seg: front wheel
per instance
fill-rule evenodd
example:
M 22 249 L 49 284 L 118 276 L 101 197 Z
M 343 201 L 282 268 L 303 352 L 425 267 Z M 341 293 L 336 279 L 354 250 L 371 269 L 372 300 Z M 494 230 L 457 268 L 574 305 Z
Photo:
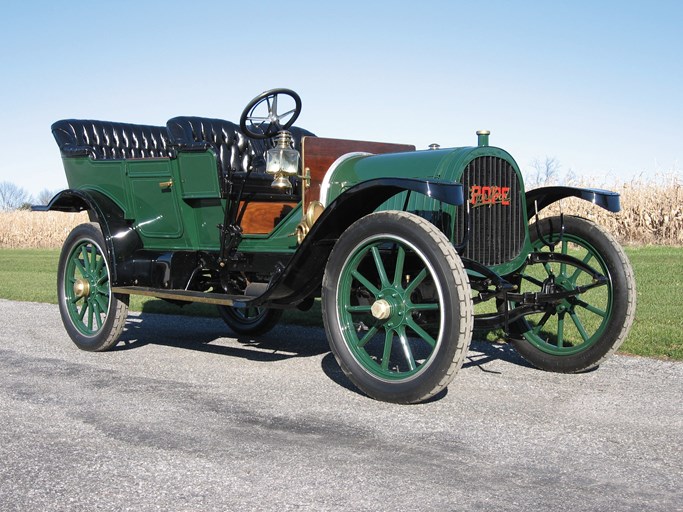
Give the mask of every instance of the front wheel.
M 329 258 L 325 271 L 322 290 L 322 309 L 325 328 L 332 351 L 345 374 L 362 391 L 375 399 L 398 403 L 417 403 L 432 397 L 448 385 L 462 364 L 472 336 L 473 310 L 468 279 L 460 259 L 446 236 L 426 220 L 408 212 L 375 212 L 354 223 L 340 237 Z
M 88 223 L 75 227 L 64 242 L 60 257 L 58 271 L 58 299 L 61 317 L 66 330 L 73 341 L 80 349 L 88 351 L 105 351 L 115 346 L 124 327 L 128 309 L 128 295 L 118 295 L 111 293 L 110 270 L 105 249 L 105 241 L 98 224 Z
M 567 373 L 586 371 L 597 366 L 617 349 L 628 335 L 635 315 L 636 297 L 634 274 L 627 257 L 614 238 L 593 222 L 578 217 L 564 216 L 543 219 L 529 228 L 535 252 L 554 252 L 574 257 L 606 278 L 603 282 L 596 282 L 595 278 L 579 266 L 557 262 L 529 264 L 509 279 L 519 285 L 521 292 L 562 292 L 580 289 L 585 291 L 547 305 L 545 312 L 528 316 L 511 326 L 512 341 L 519 353 L 533 365 L 543 370 Z

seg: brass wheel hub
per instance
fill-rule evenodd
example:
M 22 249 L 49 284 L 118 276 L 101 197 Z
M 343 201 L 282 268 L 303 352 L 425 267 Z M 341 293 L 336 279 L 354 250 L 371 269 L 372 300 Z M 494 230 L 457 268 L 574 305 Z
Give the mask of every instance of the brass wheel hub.
M 89 296 L 90 292 L 90 283 L 85 279 L 77 279 L 75 283 L 73 288 L 75 296 L 79 298 Z
M 371 312 L 374 318 L 380 320 L 384 320 L 388 319 L 391 315 L 391 305 L 387 301 L 383 299 L 379 299 L 374 302 L 371 307 Z

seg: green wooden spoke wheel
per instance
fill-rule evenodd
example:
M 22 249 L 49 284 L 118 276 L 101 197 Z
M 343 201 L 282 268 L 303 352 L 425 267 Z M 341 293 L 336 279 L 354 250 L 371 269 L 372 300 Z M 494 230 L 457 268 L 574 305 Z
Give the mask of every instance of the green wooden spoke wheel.
M 331 348 L 344 372 L 364 393 L 381 400 L 402 403 L 418 402 L 429 398 L 446 387 L 462 364 L 471 338 L 472 326 L 472 307 L 468 281 L 459 257 L 446 237 L 434 226 L 418 216 L 402 212 L 381 212 L 368 215 L 349 227 L 339 239 L 328 261 L 323 282 L 322 301 L 324 322 Z
M 239 308 L 227 306 L 218 306 L 218 313 L 231 330 L 238 334 L 249 335 L 256 335 L 263 334 L 271 330 L 278 322 L 282 316 L 283 312 L 282 310 L 255 307 Z
M 544 312 L 529 316 L 511 326 L 515 345 L 523 357 L 536 366 L 549 371 L 568 372 L 584 371 L 596 366 L 617 349 L 628 335 L 635 313 L 636 294 L 633 273 L 626 255 L 613 238 L 592 222 L 577 217 L 563 216 L 564 231 L 561 235 L 561 219 L 556 217 L 540 220 L 540 238 L 535 226 L 529 227 L 534 248 L 538 253 L 552 250 L 542 240 L 555 244 L 554 252 L 573 256 L 607 278 L 604 283 L 596 283 L 590 273 L 574 265 L 561 262 L 529 264 L 512 279 L 519 284 L 521 292 L 558 292 L 585 289 L 583 293 L 549 304 Z
M 104 239 L 98 225 L 90 223 L 77 226 L 70 234 L 64 244 L 60 257 L 58 273 L 58 297 L 61 316 L 68 334 L 79 348 L 90 351 L 101 351 L 109 349 L 116 344 L 124 326 L 128 308 L 128 296 L 119 296 L 111 293 L 109 265 L 104 247 Z

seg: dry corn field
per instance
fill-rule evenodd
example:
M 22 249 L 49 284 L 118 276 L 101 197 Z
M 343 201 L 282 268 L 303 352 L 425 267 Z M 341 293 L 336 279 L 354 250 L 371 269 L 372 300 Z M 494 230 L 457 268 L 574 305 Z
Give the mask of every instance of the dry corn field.
M 77 225 L 88 221 L 88 213 L 34 212 L 23 210 L 7 212 L 0 212 L 0 248 L 60 248 L 71 230 Z
M 585 217 L 605 226 L 621 243 L 629 245 L 639 245 L 643 244 L 676 246 L 683 245 L 683 182 L 676 177 L 665 179 L 656 184 L 635 181 L 608 188 L 618 191 L 621 195 L 622 212 L 614 214 L 579 199 L 565 199 L 542 212 L 543 216 L 561 213 Z M 33 212 L 22 210 L 9 212 L 0 212 L 0 248 L 59 248 L 72 228 L 81 223 L 89 221 L 86 213 L 72 214 L 56 212 Z
M 653 245 L 676 246 L 683 245 L 683 183 L 678 177 L 670 177 L 655 183 L 649 183 L 638 180 L 610 187 L 603 187 L 620 193 L 622 211 L 616 213 L 612 213 L 585 201 L 575 198 L 562 200 L 541 212 L 541 216 L 555 215 L 561 213 L 580 216 L 591 220 L 603 226 L 623 245 Z M 590 187 L 590 184 L 582 183 L 577 186 Z

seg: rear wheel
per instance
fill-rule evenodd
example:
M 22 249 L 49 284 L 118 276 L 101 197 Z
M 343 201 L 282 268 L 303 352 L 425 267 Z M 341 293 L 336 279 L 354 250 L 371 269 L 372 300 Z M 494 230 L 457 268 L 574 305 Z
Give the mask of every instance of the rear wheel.
M 282 310 L 254 307 L 239 308 L 219 305 L 218 310 L 219 314 L 231 330 L 237 334 L 248 335 L 258 335 L 263 334 L 269 331 L 278 323 L 282 316 L 283 312 Z
M 341 368 L 353 383 L 369 396 L 380 400 L 398 403 L 413 403 L 426 400 L 445 388 L 463 363 L 472 335 L 473 312 L 468 280 L 460 259 L 449 240 L 434 226 L 418 216 L 403 212 L 378 212 L 366 216 L 349 227 L 338 240 L 328 260 L 323 281 L 322 306 L 324 323 L 331 348 Z
M 83 350 L 92 351 L 103 351 L 115 346 L 124 327 L 128 309 L 128 295 L 111 294 L 110 270 L 105 249 L 104 238 L 99 226 L 93 223 L 78 225 L 68 236 L 61 251 L 58 272 L 58 299 L 61 317 L 67 332 L 76 345 Z
M 594 223 L 578 217 L 566 216 L 543 219 L 538 226 L 529 226 L 535 252 L 547 252 L 551 249 L 542 239 L 554 245 L 554 252 L 573 256 L 607 278 L 605 284 L 597 285 L 590 273 L 574 265 L 558 262 L 529 264 L 511 280 L 519 284 L 521 292 L 558 292 L 575 290 L 579 287 L 587 287 L 585 292 L 548 305 L 544 312 L 528 316 L 512 325 L 513 342 L 520 354 L 535 366 L 544 370 L 568 373 L 584 371 L 595 367 L 617 350 L 629 333 L 635 314 L 636 298 L 634 274 L 628 259 L 623 250 L 611 236 Z

